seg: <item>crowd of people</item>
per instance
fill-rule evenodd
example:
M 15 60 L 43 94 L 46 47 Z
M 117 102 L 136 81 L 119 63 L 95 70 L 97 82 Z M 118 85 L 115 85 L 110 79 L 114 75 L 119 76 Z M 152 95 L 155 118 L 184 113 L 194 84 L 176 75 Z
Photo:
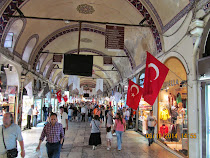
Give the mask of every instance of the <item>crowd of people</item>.
M 78 104 L 67 104 L 67 106 L 60 106 L 59 112 L 53 113 L 50 109 L 46 110 L 44 105 L 43 112 L 45 118 L 46 118 L 46 122 L 41 134 L 38 145 L 36 150 L 38 151 L 42 142 L 43 142 L 46 136 L 46 142 L 47 153 L 49 158 L 59 158 L 61 149 L 64 143 L 65 133 L 68 129 L 68 122 L 90 122 L 91 132 L 89 139 L 89 145 L 91 145 L 93 150 L 95 150 L 97 146 L 101 144 L 101 132 L 102 122 L 105 125 L 106 131 L 107 151 L 111 149 L 112 143 L 113 135 L 116 135 L 117 139 L 117 148 L 120 152 L 122 148 L 122 140 L 123 134 L 126 130 L 126 128 L 129 124 L 129 122 L 132 118 L 132 113 L 131 109 L 118 109 L 116 113 L 114 113 L 112 107 L 103 105 L 99 106 L 91 103 L 82 103 Z M 5 113 L 3 119 L 3 125 L 1 128 L 3 135 L 0 136 L 4 143 L 4 145 L 0 143 L 0 158 L 4 158 L 8 157 L 8 151 L 12 150 L 13 154 L 17 154 L 16 140 L 18 140 L 21 147 L 21 156 L 24 157 L 25 156 L 24 145 L 20 127 L 13 122 L 13 117 L 11 113 Z M 152 133 L 154 133 L 154 128 L 157 122 L 151 111 L 150 116 L 148 120 L 148 130 Z M 29 123 L 31 119 L 30 115 L 34 114 L 38 114 L 32 105 L 28 112 L 28 121 Z M 153 139 L 149 139 L 149 146 L 153 143 Z M 14 139 L 9 136 L 14 135 Z M 46 112 L 50 112 L 46 116 Z M 28 128 L 31 126 L 28 123 Z

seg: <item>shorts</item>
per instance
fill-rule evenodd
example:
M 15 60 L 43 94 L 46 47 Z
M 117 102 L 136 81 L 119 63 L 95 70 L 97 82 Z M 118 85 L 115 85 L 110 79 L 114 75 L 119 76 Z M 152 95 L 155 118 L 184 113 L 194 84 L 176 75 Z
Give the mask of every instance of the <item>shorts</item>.
M 112 138 L 107 138 L 108 143 L 109 142 L 112 142 Z

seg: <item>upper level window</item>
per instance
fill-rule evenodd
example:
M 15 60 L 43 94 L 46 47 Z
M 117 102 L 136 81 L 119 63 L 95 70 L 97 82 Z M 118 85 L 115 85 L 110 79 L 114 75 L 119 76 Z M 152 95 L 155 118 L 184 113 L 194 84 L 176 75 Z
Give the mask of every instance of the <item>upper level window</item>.
M 14 33 L 13 32 L 9 32 L 6 37 L 4 45 L 5 48 L 12 48 L 13 43 L 13 39 Z

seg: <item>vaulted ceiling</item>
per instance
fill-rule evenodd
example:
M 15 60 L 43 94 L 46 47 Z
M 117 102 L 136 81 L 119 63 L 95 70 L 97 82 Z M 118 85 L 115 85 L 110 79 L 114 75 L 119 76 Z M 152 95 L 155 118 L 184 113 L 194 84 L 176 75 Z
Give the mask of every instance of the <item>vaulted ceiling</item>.
M 46 20 L 23 18 L 10 18 L 6 15 L 19 15 L 16 8 L 19 8 L 25 16 L 78 20 L 84 20 L 100 22 L 134 24 L 138 25 L 141 20 L 146 18 L 145 24 L 149 24 L 151 27 L 135 27 L 125 26 L 124 50 L 115 51 L 111 51 L 105 48 L 105 36 L 106 26 L 101 24 L 91 24 L 83 22 L 81 26 L 81 31 L 80 54 L 100 55 L 123 56 L 127 56 L 127 58 L 113 58 L 113 65 L 107 66 L 103 66 L 103 58 L 99 56 L 94 56 L 93 78 L 105 78 L 105 83 L 106 88 L 110 88 L 126 77 L 132 74 L 132 72 L 140 67 L 145 63 L 146 51 L 156 54 L 160 52 L 164 52 L 164 45 L 162 35 L 169 29 L 188 12 L 193 4 L 194 0 L 164 0 L 160 1 L 154 0 L 146 0 L 142 1 L 138 0 L 64 0 L 3 0 L 0 4 L 0 31 L 1 45 L 3 48 L 8 32 L 14 32 L 13 45 L 9 50 L 24 61 L 23 63 L 30 65 L 35 71 L 38 63 L 40 67 L 38 71 L 45 77 L 60 86 L 65 87 L 68 81 L 68 76 L 62 74 L 62 69 L 55 69 L 55 66 L 52 62 L 53 54 L 44 54 L 41 52 L 68 53 L 77 53 L 79 32 L 79 24 L 76 22 L 70 22 L 54 20 Z M 89 85 L 91 88 L 96 82 L 94 79 L 81 77 L 81 85 Z M 58 64 L 59 68 L 64 64 Z M 114 71 L 102 71 L 104 70 L 116 70 Z

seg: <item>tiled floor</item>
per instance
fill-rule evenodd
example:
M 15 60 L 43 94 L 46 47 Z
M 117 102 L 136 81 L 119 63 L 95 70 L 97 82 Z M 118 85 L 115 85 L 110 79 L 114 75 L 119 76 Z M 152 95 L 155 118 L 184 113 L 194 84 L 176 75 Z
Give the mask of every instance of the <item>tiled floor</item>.
M 117 140 L 115 135 L 112 143 L 112 149 L 109 151 L 106 150 L 105 128 L 103 126 L 101 131 L 102 145 L 96 148 L 96 150 L 92 150 L 92 147 L 88 145 L 88 142 L 90 134 L 90 128 L 88 123 L 81 123 L 69 122 L 69 129 L 66 133 L 65 143 L 64 144 L 64 148 L 61 152 L 61 158 L 176 158 L 176 156 L 172 154 L 160 146 L 154 143 L 149 147 L 147 139 L 139 134 L 133 131 L 126 131 L 123 136 L 123 143 L 121 152 L 116 150 L 117 144 Z M 40 135 L 43 128 L 39 127 L 37 128 L 33 128 L 30 130 L 23 131 L 24 142 L 25 144 L 26 158 L 37 158 L 35 150 L 38 144 Z M 41 150 L 42 154 L 42 158 L 47 158 L 45 143 L 42 143 Z

